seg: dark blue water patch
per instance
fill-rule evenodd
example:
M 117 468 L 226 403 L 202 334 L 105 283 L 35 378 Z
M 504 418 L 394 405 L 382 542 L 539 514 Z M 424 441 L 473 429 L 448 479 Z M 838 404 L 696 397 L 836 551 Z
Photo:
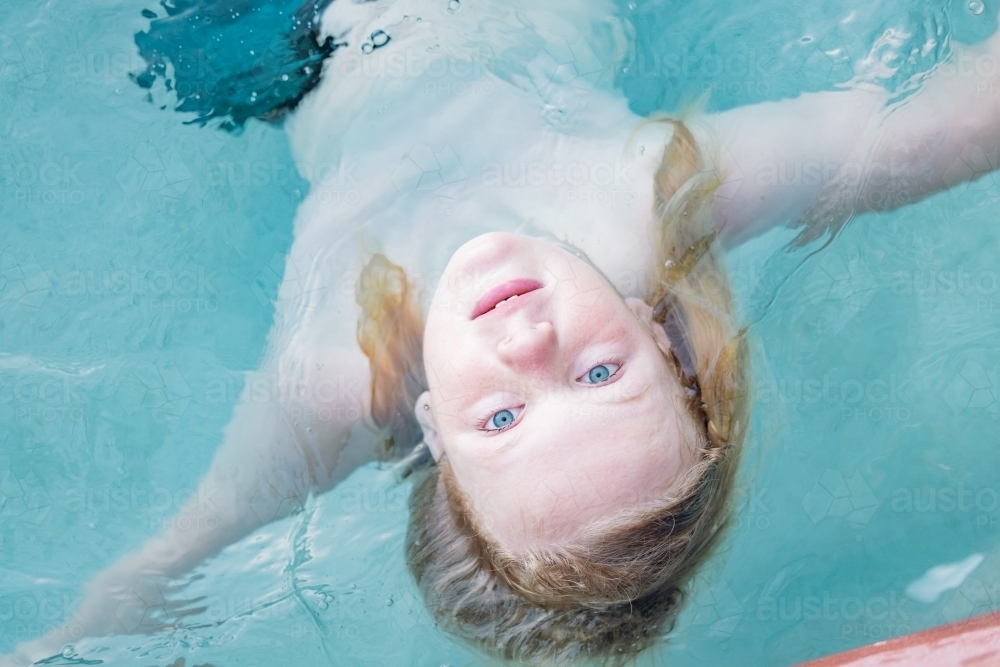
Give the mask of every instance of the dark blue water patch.
M 136 33 L 135 41 L 148 67 L 131 77 L 142 88 L 151 89 L 159 78 L 176 97 L 175 111 L 196 114 L 195 118 L 186 122 L 205 125 L 211 122 L 228 131 L 239 132 L 251 117 L 274 123 L 294 109 L 302 98 L 320 82 L 322 61 L 340 46 L 331 38 L 319 41 L 319 15 L 332 0 L 223 0 L 161 0 L 161 11 L 143 10 L 143 16 L 151 19 L 149 31 Z

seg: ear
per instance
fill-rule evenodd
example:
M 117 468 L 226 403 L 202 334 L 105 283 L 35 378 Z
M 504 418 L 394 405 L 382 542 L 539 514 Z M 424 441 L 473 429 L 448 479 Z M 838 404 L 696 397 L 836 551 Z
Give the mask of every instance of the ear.
M 653 308 L 640 299 L 633 297 L 629 297 L 624 300 L 626 304 L 636 317 L 647 329 L 653 337 L 658 346 L 665 355 L 671 351 L 671 344 L 662 326 L 653 320 Z
M 443 446 L 430 405 L 429 392 L 425 391 L 417 398 L 414 408 L 416 418 L 422 430 L 424 442 L 428 447 L 435 462 L 438 462 L 443 452 Z

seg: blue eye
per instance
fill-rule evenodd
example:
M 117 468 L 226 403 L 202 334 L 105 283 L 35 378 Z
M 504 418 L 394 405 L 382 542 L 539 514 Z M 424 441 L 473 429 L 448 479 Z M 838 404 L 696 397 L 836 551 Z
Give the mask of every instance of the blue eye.
M 492 425 L 497 428 L 501 428 L 513 423 L 514 416 L 511 410 L 503 410 L 494 414 L 491 421 Z
M 517 412 L 511 409 L 504 409 L 493 414 L 488 420 L 483 429 L 493 431 L 503 430 L 511 426 L 515 422 L 520 410 L 516 408 Z
M 616 373 L 620 367 L 619 364 L 602 364 L 590 369 L 586 376 L 586 381 L 591 384 L 600 384 L 606 381 Z

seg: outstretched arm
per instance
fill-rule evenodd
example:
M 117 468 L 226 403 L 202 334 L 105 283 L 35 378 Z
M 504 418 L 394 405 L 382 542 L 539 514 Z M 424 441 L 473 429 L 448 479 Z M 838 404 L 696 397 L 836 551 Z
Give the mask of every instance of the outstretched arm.
M 1000 33 L 982 43 L 967 47 L 956 45 L 952 60 L 939 66 L 915 93 L 897 102 L 883 89 L 870 84 L 847 90 L 804 94 L 797 98 L 748 106 L 708 116 L 696 131 L 720 148 L 718 157 L 724 178 L 714 211 L 717 221 L 725 225 L 723 237 L 728 245 L 736 245 L 777 225 L 801 223 L 805 227 L 803 242 L 839 227 L 854 212 L 891 210 L 980 176 L 998 167 L 997 152 L 1000 147 Z
M 279 303 L 269 357 L 261 368 L 246 375 L 244 388 L 210 467 L 193 496 L 163 532 L 107 567 L 84 587 L 84 596 L 73 616 L 52 634 L 20 646 L 14 656 L 0 661 L 3 665 L 26 665 L 55 654 L 81 637 L 152 632 L 173 624 L 190 610 L 173 602 L 174 580 L 261 526 L 296 511 L 311 492 L 327 490 L 374 457 L 372 443 L 356 425 L 367 410 L 368 362 L 354 340 L 353 321 L 353 292 L 329 288 L 329 298 L 315 298 L 319 290 Z M 310 267 L 304 256 L 324 251 L 299 244 L 290 260 L 282 290 L 301 289 L 300 282 L 330 286 L 337 276 L 299 275 L 294 266 Z M 344 264 L 319 264 L 343 272 Z

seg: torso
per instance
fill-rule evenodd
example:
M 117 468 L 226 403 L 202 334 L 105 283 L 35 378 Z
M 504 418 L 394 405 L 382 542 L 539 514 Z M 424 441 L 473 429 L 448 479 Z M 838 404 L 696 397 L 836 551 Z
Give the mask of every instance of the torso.
M 461 82 L 471 94 L 425 94 L 431 84 L 439 90 L 449 84 L 438 77 L 379 80 L 370 86 L 368 102 L 320 153 L 316 139 L 331 123 L 328 112 L 338 91 L 335 78 L 327 79 L 299 111 L 289 127 L 297 160 L 310 174 L 327 174 L 315 181 L 297 216 L 292 261 L 311 270 L 355 271 L 376 250 L 406 269 L 412 280 L 423 286 L 425 299 L 456 248 L 472 238 L 488 231 L 520 232 L 561 241 L 582 250 L 625 296 L 641 296 L 650 264 L 654 231 L 652 177 L 670 133 L 668 125 L 647 125 L 627 108 L 626 100 L 614 91 L 564 86 L 548 99 L 484 71 L 478 80 Z
M 669 126 L 652 124 L 637 132 L 643 120 L 629 111 L 625 99 L 605 82 L 582 79 L 558 85 L 527 61 L 527 78 L 503 78 L 487 68 L 459 69 L 443 77 L 429 70 L 418 76 L 365 76 L 350 59 L 338 61 L 339 51 L 327 63 L 322 82 L 287 123 L 293 153 L 302 175 L 311 179 L 310 194 L 298 209 L 292 246 L 278 298 L 269 355 L 284 380 L 309 384 L 334 381 L 334 369 L 355 374 L 362 385 L 367 382 L 366 362 L 354 339 L 359 310 L 353 294 L 358 273 L 372 253 L 380 252 L 405 269 L 427 305 L 437 278 L 456 249 L 471 238 L 490 231 L 519 232 L 565 242 L 584 252 L 624 296 L 641 296 L 651 264 L 654 233 L 652 178 L 670 134 Z M 375 52 L 391 63 L 393 55 L 425 51 L 435 32 L 422 33 L 414 27 L 413 34 L 397 31 L 389 45 Z M 324 437 L 323 424 L 313 431 L 318 442 Z

